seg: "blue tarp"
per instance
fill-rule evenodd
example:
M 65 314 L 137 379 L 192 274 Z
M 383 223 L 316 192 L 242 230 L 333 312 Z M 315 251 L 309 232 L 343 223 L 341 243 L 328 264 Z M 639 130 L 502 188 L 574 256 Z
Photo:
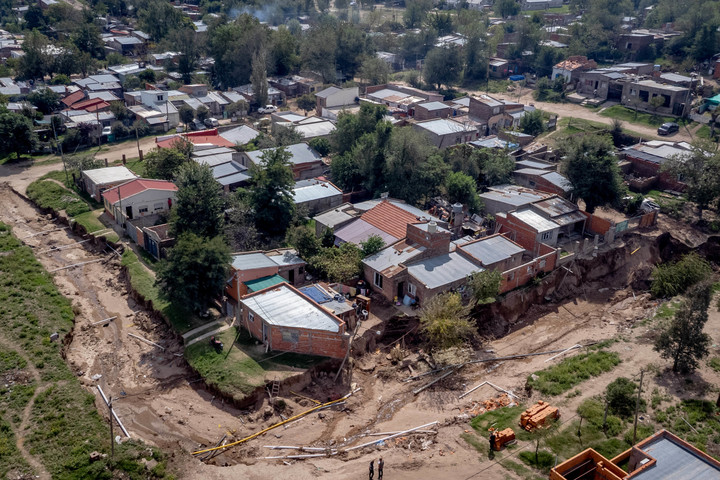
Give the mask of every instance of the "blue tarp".
M 521 81 L 525 79 L 524 75 L 511 75 L 510 77 L 509 75 L 509 80 L 514 81 Z

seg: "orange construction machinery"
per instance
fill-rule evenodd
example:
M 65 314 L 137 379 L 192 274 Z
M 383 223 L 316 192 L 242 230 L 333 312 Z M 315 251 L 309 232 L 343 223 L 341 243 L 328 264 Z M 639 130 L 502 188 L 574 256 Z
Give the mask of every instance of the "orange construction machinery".
M 521 414 L 520 421 L 520 426 L 526 430 L 531 431 L 536 428 L 540 427 L 545 424 L 548 419 L 556 419 L 560 417 L 559 409 L 548 404 L 543 401 L 538 401 L 538 403 L 534 405 Z
M 495 451 L 499 451 L 506 445 L 514 441 L 515 439 L 515 435 L 514 431 L 510 427 L 500 431 L 490 427 L 491 436 L 492 448 Z

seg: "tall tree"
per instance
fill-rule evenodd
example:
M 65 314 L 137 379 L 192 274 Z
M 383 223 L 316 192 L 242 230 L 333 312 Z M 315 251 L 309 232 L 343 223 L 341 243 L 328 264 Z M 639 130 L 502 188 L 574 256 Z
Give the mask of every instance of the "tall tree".
M 468 209 L 471 213 L 477 213 L 481 207 L 481 202 L 477 192 L 477 185 L 475 179 L 461 172 L 455 172 L 448 175 L 445 185 L 450 203 L 454 203 L 458 202 L 464 205 L 467 205 Z
M 515 162 L 508 151 L 496 149 L 484 149 L 479 152 L 479 160 L 484 186 L 492 186 L 510 183 L 512 179 L 512 173 L 515 169 Z
M 32 122 L 24 116 L 4 110 L 0 114 L 0 154 L 4 156 L 14 152 L 19 160 L 21 154 L 26 153 L 31 153 L 38 141 L 37 135 L 33 129 Z
M 425 63 L 423 69 L 423 77 L 428 84 L 436 85 L 438 90 L 444 85 L 449 86 L 459 81 L 462 69 L 462 64 L 458 48 L 452 47 L 447 48 L 439 47 L 430 51 L 425 58 Z
M 431 298 L 423 308 L 420 317 L 421 330 L 428 340 L 431 346 L 438 349 L 444 349 L 457 346 L 473 336 L 476 330 L 476 325 L 470 314 L 471 306 L 463 304 L 460 294 L 449 292 L 437 295 Z
M 145 175 L 149 178 L 155 178 L 169 180 L 173 180 L 178 173 L 180 168 L 185 162 L 189 161 L 189 157 L 177 148 L 164 148 L 153 151 L 146 155 L 145 160 Z
M 54 60 L 48 51 L 49 41 L 47 37 L 36 30 L 34 30 L 26 35 L 22 46 L 24 54 L 20 59 L 18 67 L 19 75 L 22 79 L 41 79 L 47 74 L 52 73 Z
M 525 113 L 520 122 L 520 128 L 523 133 L 534 136 L 537 136 L 545 131 L 545 121 L 543 117 L 542 111 L 536 109 L 536 110 Z
M 572 137 L 560 144 L 560 150 L 566 154 L 561 166 L 561 170 L 567 177 L 572 186 L 572 193 L 576 199 L 582 199 L 585 203 L 587 212 L 592 213 L 597 207 L 610 204 L 616 204 L 622 197 L 625 191 L 620 174 L 616 158 L 613 154 L 614 148 L 612 141 L 609 137 L 594 135 L 585 135 L 578 137 Z
M 60 105 L 60 95 L 49 88 L 44 88 L 36 90 L 27 96 L 27 100 L 32 104 L 37 107 L 40 112 L 47 115 L 58 109 Z
M 388 83 L 388 79 L 391 72 L 390 67 L 386 61 L 376 57 L 366 57 L 362 62 L 359 73 L 360 78 L 364 80 L 371 85 L 376 85 Z
M 673 371 L 685 374 L 693 372 L 697 367 L 700 360 L 709 354 L 709 347 L 713 340 L 703 330 L 708 318 L 708 309 L 710 305 L 712 296 L 712 282 L 705 282 L 695 286 L 677 310 L 674 317 L 669 324 L 662 328 L 655 342 L 654 349 L 659 352 L 663 358 L 673 359 Z
M 204 50 L 204 37 L 199 36 L 192 26 L 184 26 L 170 32 L 169 37 L 174 49 L 180 53 L 178 60 L 178 71 L 183 77 L 183 82 L 187 84 L 191 82 L 192 74 L 196 69 L 197 63 L 199 61 Z
M 195 162 L 185 162 L 178 168 L 176 176 L 176 184 L 178 188 L 175 204 L 171 213 L 171 228 L 175 237 L 187 232 L 208 238 L 215 237 L 223 232 L 224 219 L 223 215 L 224 203 L 221 192 L 221 188 L 214 178 L 211 169 L 206 165 L 200 165 Z
M 260 230 L 271 235 L 284 234 L 291 222 L 295 208 L 293 191 L 294 181 L 290 161 L 291 154 L 284 148 L 276 148 L 262 153 L 260 165 L 251 167 L 252 174 L 251 183 L 249 190 L 249 201 L 255 212 L 256 224 Z
M 316 105 L 316 97 L 312 94 L 308 93 L 299 97 L 297 100 L 297 107 L 303 110 L 307 116 L 308 111 L 315 109 Z
M 334 83 L 336 78 L 336 59 L 337 37 L 334 26 L 321 24 L 312 28 L 307 34 L 303 41 L 301 50 L 303 67 L 316 72 L 321 75 L 324 81 L 328 83 Z
M 271 32 L 271 40 L 270 55 L 272 66 L 271 71 L 279 76 L 287 75 L 294 72 L 298 69 L 301 60 L 299 52 L 300 46 L 300 41 L 290 31 L 287 27 L 280 25 L 277 30 Z
M 195 312 L 200 312 L 207 308 L 217 296 L 221 294 L 228 277 L 231 258 L 229 249 L 220 235 L 210 239 L 188 232 L 184 232 L 178 236 L 176 244 L 169 252 L 168 258 L 160 262 L 157 269 L 156 284 L 160 286 L 164 295 L 171 300 Z
M 247 84 L 250 78 L 252 60 L 255 54 L 263 48 L 267 40 L 267 30 L 262 26 L 257 18 L 247 14 L 241 14 L 233 22 L 216 26 L 209 31 L 208 53 L 215 60 L 213 82 L 217 87 L 226 88 Z
M 252 63 L 252 68 L 251 81 L 253 88 L 253 99 L 256 105 L 261 106 L 266 106 L 268 99 L 268 90 L 269 90 L 267 78 L 267 56 L 265 50 L 259 50 L 253 58 Z

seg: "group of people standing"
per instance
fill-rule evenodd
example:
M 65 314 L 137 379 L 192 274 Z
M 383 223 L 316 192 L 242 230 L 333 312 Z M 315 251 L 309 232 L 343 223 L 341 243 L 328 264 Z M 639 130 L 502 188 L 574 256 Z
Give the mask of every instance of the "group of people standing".
M 383 478 L 383 474 L 384 462 L 381 456 L 378 461 L 378 480 L 382 480 Z M 369 479 L 372 480 L 374 479 L 375 467 L 374 462 L 375 464 L 375 460 L 374 459 L 370 461 L 369 468 Z

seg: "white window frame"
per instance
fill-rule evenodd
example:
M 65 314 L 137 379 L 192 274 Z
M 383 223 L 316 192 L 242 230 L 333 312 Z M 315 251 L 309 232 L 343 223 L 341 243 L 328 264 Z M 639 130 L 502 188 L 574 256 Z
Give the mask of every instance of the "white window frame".
M 146 205 L 147 206 L 142 206 L 138 207 L 138 211 L 140 214 L 147 213 L 148 213 L 149 209 L 150 208 Z
M 417 287 L 412 283 L 408 283 L 408 293 L 413 296 L 415 296 L 417 292 Z
M 254 316 L 253 312 L 249 312 L 248 314 L 248 318 L 249 322 L 253 322 L 254 324 Z
M 548 232 L 543 232 L 541 235 L 541 240 L 547 240 L 552 238 L 552 231 L 546 231 Z

